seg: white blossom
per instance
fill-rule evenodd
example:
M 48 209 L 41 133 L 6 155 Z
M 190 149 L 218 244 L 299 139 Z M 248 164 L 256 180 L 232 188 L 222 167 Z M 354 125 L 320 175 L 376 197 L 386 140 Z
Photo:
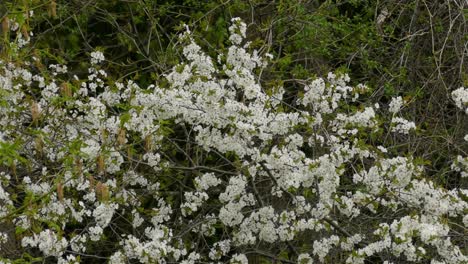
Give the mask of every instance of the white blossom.
M 463 110 L 468 114 L 468 88 L 461 87 L 452 92 L 452 97 L 457 107 Z
M 99 51 L 93 51 L 95 52 L 91 52 L 91 64 L 98 64 L 105 60 L 105 58 L 103 53 Z
M 400 110 L 403 105 L 403 100 L 401 96 L 400 96 L 392 98 L 392 99 L 389 106 L 389 112 L 395 114 L 400 111 Z
M 37 235 L 36 234 L 32 237 L 24 237 L 22 240 L 22 246 L 25 247 L 29 246 L 33 247 L 37 247 L 43 252 L 45 256 L 54 256 L 58 257 L 62 255 L 68 244 L 67 240 L 64 238 L 59 238 L 56 233 L 55 233 L 48 228 Z
M 403 118 L 397 117 L 393 117 L 391 123 L 392 121 L 392 132 L 396 132 L 404 134 L 409 134 L 409 131 L 412 130 L 416 129 L 415 123 L 407 120 Z
M 232 264 L 248 264 L 248 260 L 246 256 L 243 254 L 234 254 L 231 259 L 230 262 Z

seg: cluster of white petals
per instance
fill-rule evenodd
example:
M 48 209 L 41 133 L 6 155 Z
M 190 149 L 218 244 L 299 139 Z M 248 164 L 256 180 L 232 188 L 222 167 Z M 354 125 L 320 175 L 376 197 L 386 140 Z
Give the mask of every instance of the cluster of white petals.
M 104 54 L 102 52 L 98 51 L 95 51 L 90 54 L 91 56 L 91 64 L 96 65 L 94 64 L 98 64 L 105 60 Z
M 406 119 L 398 117 L 393 117 L 392 120 L 392 132 L 396 132 L 404 134 L 409 134 L 409 131 L 412 130 L 416 129 L 416 126 L 414 122 L 406 120 Z
M 468 88 L 460 87 L 452 92 L 452 97 L 456 104 L 458 108 L 462 109 L 463 111 L 463 108 L 468 115 Z
M 393 97 L 389 105 L 389 112 L 395 114 L 400 111 L 400 110 L 403 105 L 403 100 L 401 96 L 397 96 L 399 97 Z

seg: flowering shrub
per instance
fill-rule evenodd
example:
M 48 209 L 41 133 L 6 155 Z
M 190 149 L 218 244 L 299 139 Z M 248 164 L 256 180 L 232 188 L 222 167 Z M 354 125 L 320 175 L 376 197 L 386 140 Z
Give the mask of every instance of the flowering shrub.
M 33 62 L 3 61 L 0 79 L 0 162 L 0 222 L 15 229 L 2 231 L 0 243 L 3 264 L 21 260 L 71 263 L 104 261 L 110 263 L 245 263 L 257 258 L 288 263 L 364 263 L 368 261 L 391 263 L 409 262 L 464 263 L 468 261 L 465 244 L 468 225 L 468 190 L 463 188 L 445 189 L 425 177 L 424 162 L 408 153 L 392 153 L 391 147 L 376 139 L 388 133 L 400 133 L 404 138 L 417 130 L 416 124 L 401 116 L 402 98 L 394 98 L 388 106 L 369 105 L 362 99 L 370 89 L 364 85 L 351 85 L 349 75 L 329 73 L 327 77 L 308 81 L 293 100 L 284 100 L 284 88 L 261 84 L 260 73 L 267 65 L 270 55 L 261 55 L 245 43 L 246 25 L 239 19 L 233 19 L 229 39 L 232 45 L 215 59 L 208 57 L 192 39 L 189 31 L 181 35 L 185 60 L 176 66 L 157 84 L 142 88 L 132 80 L 121 82 L 109 78 L 102 65 L 106 59 L 101 51 L 92 51 L 88 76 L 69 76 L 66 65 L 52 65 L 41 71 L 36 70 Z M 452 163 L 461 178 L 467 176 L 468 160 L 460 156 Z M 461 88 L 453 93 L 455 104 L 464 111 L 467 91 Z

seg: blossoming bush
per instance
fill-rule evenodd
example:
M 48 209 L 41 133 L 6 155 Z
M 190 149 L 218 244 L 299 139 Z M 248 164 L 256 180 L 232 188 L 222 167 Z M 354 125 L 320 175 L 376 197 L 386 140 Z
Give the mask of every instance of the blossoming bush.
M 70 76 L 66 65 L 44 65 L 34 56 L 31 61 L 6 60 L 1 62 L 0 95 L 0 250 L 3 263 L 27 263 L 37 261 L 55 263 L 253 263 L 262 261 L 268 263 L 467 263 L 466 238 L 468 223 L 468 191 L 465 187 L 446 189 L 425 177 L 425 161 L 408 153 L 394 152 L 384 139 L 392 132 L 407 137 L 415 133 L 416 125 L 399 113 L 406 102 L 401 98 L 394 98 L 389 105 L 367 104 L 366 95 L 370 89 L 364 85 L 351 85 L 349 75 L 329 73 L 327 77 L 304 81 L 303 89 L 286 98 L 283 87 L 263 85 L 261 76 L 271 55 L 260 55 L 245 42 L 246 26 L 240 19 L 233 19 L 229 39 L 232 45 L 216 58 L 208 57 L 192 39 L 189 31 L 181 35 L 185 59 L 154 85 L 142 87 L 132 80 L 116 81 L 104 71 L 105 56 L 101 51 L 91 52 L 88 76 Z M 468 159 L 460 155 L 451 166 L 462 184 L 468 173 Z M 453 92 L 454 104 L 467 112 L 467 89 L 461 88 Z M 24 36 L 15 38 L 11 45 L 17 47 Z

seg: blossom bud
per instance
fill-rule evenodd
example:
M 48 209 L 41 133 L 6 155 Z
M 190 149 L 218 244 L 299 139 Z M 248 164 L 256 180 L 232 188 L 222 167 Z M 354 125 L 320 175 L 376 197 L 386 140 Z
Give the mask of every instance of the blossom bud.
M 65 82 L 61 84 L 61 92 L 64 97 L 72 97 L 72 91 L 68 83 L 66 82 Z
M 105 183 L 99 182 L 96 185 L 96 193 L 98 197 L 102 202 L 104 201 L 108 201 L 109 199 L 109 191 L 108 187 Z
M 42 157 L 44 145 L 44 143 L 41 136 L 39 136 L 35 138 L 35 148 L 38 156 L 41 157 Z
M 102 182 L 98 181 L 95 186 L 95 190 L 98 196 L 99 195 L 100 195 L 102 188 Z
M 56 18 L 57 16 L 56 10 L 57 6 L 57 4 L 55 0 L 52 0 L 49 5 L 49 9 L 48 12 L 49 16 L 52 16 L 50 17 Z
M 88 178 L 89 183 L 89 187 L 91 191 L 94 190 L 96 184 L 94 183 L 96 182 L 93 176 L 91 175 L 89 175 Z
M 151 135 L 147 135 L 145 138 L 145 143 L 144 148 L 146 152 L 150 152 L 152 148 L 152 137 Z
M 7 35 L 9 32 L 10 22 L 8 17 L 4 17 L 4 19 L 2 21 L 2 31 L 4 36 L 8 36 Z
M 40 117 L 41 113 L 39 104 L 35 102 L 34 101 L 31 105 L 31 112 L 32 120 L 35 124 L 37 122 Z
M 101 196 L 101 200 L 104 201 L 108 201 L 109 199 L 109 190 L 107 185 L 103 184 L 102 185 Z
M 124 145 L 125 143 L 126 136 L 126 132 L 124 128 L 119 128 L 118 130 L 117 141 L 118 145 Z
M 63 202 L 64 198 L 64 193 L 63 184 L 60 182 L 58 182 L 57 185 L 57 194 L 59 201 Z
M 99 174 L 104 173 L 105 169 L 105 164 L 104 157 L 101 155 L 99 155 L 96 160 L 97 164 L 97 170 Z
M 25 26 L 24 24 L 21 28 L 21 33 L 25 39 L 29 39 L 29 34 L 27 28 L 26 24 Z

